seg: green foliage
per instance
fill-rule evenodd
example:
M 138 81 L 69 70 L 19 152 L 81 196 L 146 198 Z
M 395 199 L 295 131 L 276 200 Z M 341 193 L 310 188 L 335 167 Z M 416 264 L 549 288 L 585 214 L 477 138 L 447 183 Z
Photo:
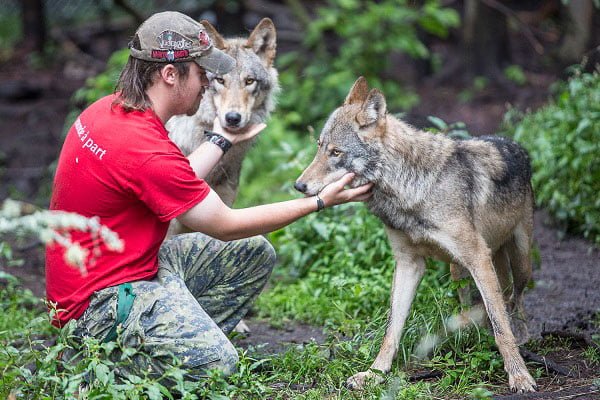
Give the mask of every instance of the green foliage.
M 301 135 L 286 128 L 285 117 L 277 114 L 268 122 L 268 126 L 260 135 L 256 143 L 250 151 L 244 161 L 240 181 L 240 192 L 235 203 L 235 207 L 243 207 L 290 199 L 290 194 L 297 196 L 298 192 L 293 189 L 294 182 L 316 151 L 316 141 L 307 134 Z
M 506 78 L 520 86 L 522 86 L 527 83 L 527 78 L 523 70 L 520 66 L 516 65 L 512 65 L 504 68 L 504 74 Z
M 75 92 L 72 98 L 74 106 L 70 111 L 65 120 L 63 131 L 65 135 L 83 108 L 101 98 L 114 92 L 118 78 L 122 69 L 126 63 L 129 55 L 129 50 L 125 48 L 114 52 L 107 62 L 106 69 L 96 76 L 88 78 L 84 86 Z
M 21 38 L 22 37 L 21 28 L 21 19 L 17 10 L 13 10 L 8 7 L 0 5 L 0 31 L 0 62 L 4 62 L 10 59 L 10 58 L 14 52 L 14 47 Z
M 0 291 L 0 304 L 4 311 L 0 316 L 0 369 L 3 373 L 0 377 L 0 398 L 8 398 L 11 393 L 18 399 L 75 399 L 79 398 L 94 399 L 202 399 L 261 398 L 258 394 L 268 392 L 265 382 L 267 378 L 256 380 L 257 369 L 266 361 L 253 359 L 242 352 L 238 373 L 227 379 L 215 371 L 205 380 L 197 382 L 187 380 L 178 360 L 174 359 L 172 366 L 159 378 L 150 377 L 148 373 L 119 379 L 115 372 L 131 363 L 134 357 L 149 357 L 135 348 L 122 348 L 118 342 L 102 343 L 93 338 L 84 338 L 80 345 L 76 345 L 71 335 L 74 325 L 69 325 L 60 332 L 49 324 L 44 304 L 19 287 L 15 277 L 0 280 L 3 287 Z M 50 339 L 57 336 L 56 342 Z
M 507 114 L 506 133 L 511 135 L 529 151 L 534 172 L 532 181 L 538 204 L 546 208 L 559 223 L 567 230 L 582 234 L 591 241 L 600 244 L 600 168 L 600 76 L 599 72 L 589 73 L 582 73 L 577 70 L 568 81 L 559 86 L 559 91 L 551 103 L 535 112 L 516 116 L 519 122 L 514 122 L 515 112 Z
M 129 49 L 125 48 L 118 51 L 112 54 L 107 63 L 105 70 L 97 76 L 88 78 L 85 86 L 77 91 L 74 96 L 74 100 L 78 103 L 87 105 L 97 100 L 102 97 L 114 92 L 115 86 L 120 73 L 123 67 L 126 63 L 129 56 Z
M 458 98 L 461 102 L 465 103 L 471 101 L 477 94 L 482 92 L 489 84 L 489 79 L 485 77 L 481 76 L 476 76 L 473 80 L 472 86 L 468 87 L 464 89 L 458 94 Z
M 283 268 L 278 270 L 280 277 L 299 279 L 290 285 L 285 279 L 260 298 L 259 307 L 262 313 L 278 319 L 286 317 L 317 324 L 332 323 L 351 333 L 360 323 L 386 311 L 390 290 L 391 275 L 394 265 L 389 246 L 381 223 L 367 211 L 365 207 L 346 205 L 308 216 L 285 229 L 270 235 L 274 245 L 278 250 L 278 256 Z
M 386 94 L 389 109 L 408 109 L 418 102 L 417 96 L 393 80 L 382 78 L 393 67 L 390 63 L 391 53 L 403 53 L 415 58 L 427 58 L 431 54 L 418 36 L 418 29 L 437 36 L 446 36 L 449 28 L 458 26 L 460 16 L 452 9 L 442 7 L 439 1 L 428 1 L 420 6 L 405 0 L 385 0 L 377 2 L 364 2 L 353 0 L 329 0 L 325 6 L 318 8 L 316 18 L 308 23 L 303 49 L 279 57 L 283 95 L 280 101 L 280 110 L 285 114 L 290 127 L 303 129 L 308 124 L 321 124 L 326 116 L 341 103 L 354 81 L 361 75 L 366 77 L 370 85 L 382 89 Z

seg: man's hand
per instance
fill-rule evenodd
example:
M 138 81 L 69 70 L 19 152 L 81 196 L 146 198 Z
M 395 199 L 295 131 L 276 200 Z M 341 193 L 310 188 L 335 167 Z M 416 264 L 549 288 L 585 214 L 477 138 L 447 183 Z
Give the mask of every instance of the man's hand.
M 213 132 L 220 134 L 228 140 L 233 144 L 239 143 L 250 139 L 254 137 L 260 133 L 266 126 L 266 124 L 262 123 L 254 125 L 249 125 L 245 132 L 238 134 L 234 134 L 229 132 L 221 126 L 218 116 L 213 123 Z
M 323 201 L 326 207 L 332 206 L 348 202 L 364 201 L 369 199 L 372 194 L 371 189 L 374 183 L 369 183 L 355 188 L 345 189 L 345 186 L 349 185 L 355 176 L 355 173 L 348 173 L 338 180 L 324 187 L 319 194 L 319 196 Z

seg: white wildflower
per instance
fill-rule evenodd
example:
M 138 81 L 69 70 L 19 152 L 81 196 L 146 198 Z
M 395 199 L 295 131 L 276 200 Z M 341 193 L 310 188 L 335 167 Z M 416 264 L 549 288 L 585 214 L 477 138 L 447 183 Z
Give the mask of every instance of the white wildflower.
M 66 262 L 71 265 L 77 267 L 85 274 L 88 272 L 85 269 L 86 261 L 89 254 L 88 250 L 83 248 L 78 244 L 74 243 L 66 249 L 64 257 Z
M 65 259 L 68 264 L 79 268 L 82 274 L 87 274 L 86 265 L 94 265 L 96 257 L 101 256 L 99 246 L 93 249 L 92 258 L 90 252 L 71 240 L 70 231 L 88 232 L 94 241 L 100 239 L 110 251 L 122 252 L 124 248 L 124 242 L 119 238 L 118 234 L 101 224 L 98 217 L 87 218 L 75 213 L 42 210 L 34 212 L 29 215 L 21 216 L 22 203 L 7 198 L 0 209 L 0 234 L 12 233 L 17 234 L 34 234 L 45 244 L 55 243 L 65 248 Z
M 0 216 L 7 218 L 15 218 L 20 216 L 21 214 L 21 208 L 20 203 L 9 198 L 3 202 L 2 208 L 0 211 Z
M 51 229 L 46 229 L 41 229 L 39 232 L 38 236 L 41 242 L 47 245 L 52 243 L 54 239 L 55 236 L 55 232 Z

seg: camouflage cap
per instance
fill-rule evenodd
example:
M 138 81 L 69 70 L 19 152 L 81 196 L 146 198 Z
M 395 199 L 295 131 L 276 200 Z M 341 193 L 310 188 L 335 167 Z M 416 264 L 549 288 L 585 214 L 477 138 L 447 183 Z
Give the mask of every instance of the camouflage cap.
M 148 61 L 170 63 L 177 62 L 194 61 L 204 69 L 219 75 L 229 72 L 235 66 L 235 60 L 224 52 L 214 47 L 212 42 L 203 25 L 188 16 L 178 12 L 167 11 L 155 14 L 148 18 L 138 29 L 133 40 L 129 45 L 131 57 Z

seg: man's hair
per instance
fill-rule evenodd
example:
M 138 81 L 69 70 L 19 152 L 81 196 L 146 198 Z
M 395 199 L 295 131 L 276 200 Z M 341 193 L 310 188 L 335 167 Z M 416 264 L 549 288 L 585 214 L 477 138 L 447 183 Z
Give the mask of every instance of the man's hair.
M 122 106 L 126 112 L 135 111 L 143 111 L 153 106 L 146 92 L 148 88 L 154 81 L 158 75 L 157 72 L 161 70 L 167 64 L 163 62 L 152 62 L 139 59 L 129 56 L 128 62 L 121 72 L 115 90 L 117 94 L 114 104 L 118 104 Z M 171 64 L 177 69 L 178 73 L 181 78 L 186 78 L 189 72 L 190 62 L 175 62 Z M 140 45 L 139 40 L 136 36 L 130 45 L 139 49 Z

